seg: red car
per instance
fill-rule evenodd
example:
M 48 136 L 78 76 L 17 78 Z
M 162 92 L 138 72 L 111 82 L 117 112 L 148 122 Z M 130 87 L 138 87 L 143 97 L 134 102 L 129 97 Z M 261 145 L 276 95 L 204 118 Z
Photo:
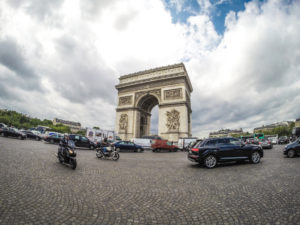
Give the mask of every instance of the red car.
M 156 140 L 152 140 L 152 145 L 151 145 L 153 153 L 154 152 L 158 152 L 162 150 L 167 150 L 171 152 L 171 151 L 175 152 L 179 149 L 177 145 L 173 145 L 173 143 L 172 142 L 168 142 L 168 140 L 164 140 L 154 139 Z

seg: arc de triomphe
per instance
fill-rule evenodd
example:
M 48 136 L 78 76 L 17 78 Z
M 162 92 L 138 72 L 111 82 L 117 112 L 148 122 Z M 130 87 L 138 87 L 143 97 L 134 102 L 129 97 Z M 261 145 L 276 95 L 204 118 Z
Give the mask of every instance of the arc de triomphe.
M 188 74 L 183 63 L 173 65 L 152 69 L 135 73 L 122 76 L 119 78 L 120 82 L 116 87 L 118 91 L 118 103 L 116 117 L 116 131 L 123 140 L 128 140 L 135 137 L 141 137 L 145 135 L 150 135 L 150 129 L 151 111 L 157 104 L 159 108 L 158 135 L 165 139 L 172 141 L 177 141 L 179 137 L 187 137 L 191 136 L 191 93 L 193 90 Z

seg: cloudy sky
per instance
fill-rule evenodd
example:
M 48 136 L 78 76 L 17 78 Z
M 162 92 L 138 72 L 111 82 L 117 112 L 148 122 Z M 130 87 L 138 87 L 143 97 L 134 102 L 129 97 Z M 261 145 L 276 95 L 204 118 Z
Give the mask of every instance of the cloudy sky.
M 194 88 L 192 95 L 192 111 L 193 135 L 202 137 L 213 131 L 223 128 L 241 128 L 248 130 L 261 125 L 284 120 L 293 120 L 300 116 L 300 0 L 245 1 L 237 0 L 78 0 L 0 0 L 0 108 L 12 109 L 35 117 L 51 119 L 55 117 L 81 122 L 83 126 L 99 126 L 105 129 L 113 129 L 115 121 L 115 110 L 117 102 L 117 92 L 114 87 L 118 82 L 118 76 L 147 69 L 183 62 L 186 67 Z M 153 112 L 153 132 L 157 127 L 157 107 Z

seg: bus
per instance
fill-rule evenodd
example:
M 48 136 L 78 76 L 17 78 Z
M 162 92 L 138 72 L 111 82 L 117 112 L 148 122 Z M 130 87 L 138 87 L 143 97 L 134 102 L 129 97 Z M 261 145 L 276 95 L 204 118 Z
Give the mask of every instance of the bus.
M 260 139 L 264 139 L 264 133 L 254 133 L 253 138 Z

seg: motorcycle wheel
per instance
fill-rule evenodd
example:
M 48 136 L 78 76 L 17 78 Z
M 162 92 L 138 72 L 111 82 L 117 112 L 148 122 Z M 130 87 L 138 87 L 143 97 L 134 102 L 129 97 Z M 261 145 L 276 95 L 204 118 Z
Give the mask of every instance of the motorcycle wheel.
M 119 153 L 118 152 L 114 152 L 112 158 L 115 162 L 116 161 L 119 159 Z
M 63 163 L 64 161 L 63 157 L 59 154 L 61 153 L 56 154 L 58 155 L 58 159 L 60 163 Z
M 98 158 L 102 158 L 103 157 L 103 153 L 100 151 L 98 151 L 97 150 L 96 155 Z
M 77 162 L 76 159 L 72 159 L 74 160 L 71 160 L 71 166 L 73 170 L 75 170 L 77 166 Z

